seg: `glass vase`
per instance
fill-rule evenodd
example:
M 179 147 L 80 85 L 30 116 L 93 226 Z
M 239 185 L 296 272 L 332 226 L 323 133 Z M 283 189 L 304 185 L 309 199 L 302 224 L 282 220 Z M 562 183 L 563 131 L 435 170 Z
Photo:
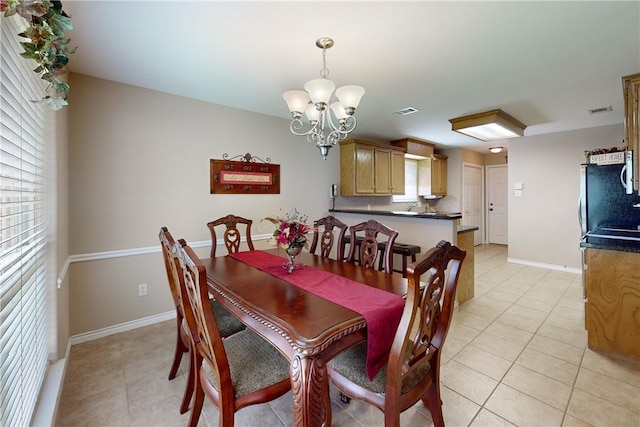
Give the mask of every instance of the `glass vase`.
M 302 268 L 302 264 L 295 261 L 296 257 L 299 255 L 303 248 L 298 246 L 294 247 L 291 246 L 285 250 L 287 254 L 288 261 L 282 265 L 282 268 L 288 271 L 290 275 L 294 270 Z

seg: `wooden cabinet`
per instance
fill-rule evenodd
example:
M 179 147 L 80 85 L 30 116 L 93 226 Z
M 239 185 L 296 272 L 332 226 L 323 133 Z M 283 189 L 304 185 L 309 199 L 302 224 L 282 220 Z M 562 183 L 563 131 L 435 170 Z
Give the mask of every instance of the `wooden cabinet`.
M 434 155 L 434 149 L 435 145 L 431 143 L 424 141 L 417 140 L 412 138 L 403 139 L 391 141 L 391 145 L 404 148 L 407 154 L 416 156 L 420 156 L 426 158 L 432 158 Z
M 396 147 L 354 139 L 340 142 L 340 154 L 341 170 L 340 193 L 343 196 L 381 195 L 404 194 L 404 150 Z
M 456 291 L 456 300 L 458 304 L 462 304 L 470 299 L 474 297 L 474 275 L 475 277 L 474 266 L 475 261 L 474 252 L 474 231 L 467 231 L 462 233 L 458 232 L 456 246 L 466 251 L 466 256 L 462 264 Z
M 633 163 L 634 167 L 633 176 L 634 187 L 640 195 L 640 73 L 623 77 L 623 92 L 625 108 L 624 128 L 625 142 L 628 149 L 633 151 Z
M 447 157 L 441 155 L 435 154 L 432 159 L 420 160 L 418 163 L 418 194 L 422 196 L 427 196 L 431 195 L 440 196 L 445 196 L 447 193 Z
M 585 325 L 588 336 L 588 347 L 593 350 L 601 352 L 640 360 L 640 316 L 638 312 L 640 305 L 640 253 L 625 252 L 587 248 L 585 252 L 585 262 L 586 268 L 584 272 L 585 298 Z
M 432 195 L 440 195 L 445 196 L 447 193 L 447 157 L 441 155 L 435 154 L 432 161 L 431 180 L 431 187 Z

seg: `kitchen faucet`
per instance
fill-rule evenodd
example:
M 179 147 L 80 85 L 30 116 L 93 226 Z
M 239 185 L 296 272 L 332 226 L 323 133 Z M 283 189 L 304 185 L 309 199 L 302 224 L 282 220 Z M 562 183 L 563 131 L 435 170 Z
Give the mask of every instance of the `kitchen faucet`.
M 412 204 L 409 206 L 407 211 L 413 211 L 411 210 L 419 206 L 419 204 L 417 203 L 413 203 L 415 204 Z

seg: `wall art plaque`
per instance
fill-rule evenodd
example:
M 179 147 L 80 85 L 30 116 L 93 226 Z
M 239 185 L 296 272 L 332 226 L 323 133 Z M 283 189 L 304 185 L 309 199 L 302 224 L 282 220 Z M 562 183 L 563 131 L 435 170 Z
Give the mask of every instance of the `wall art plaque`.
M 210 194 L 280 194 L 280 165 L 270 163 L 269 157 L 266 162 L 247 153 L 247 154 L 229 159 L 225 152 L 222 159 L 210 159 Z

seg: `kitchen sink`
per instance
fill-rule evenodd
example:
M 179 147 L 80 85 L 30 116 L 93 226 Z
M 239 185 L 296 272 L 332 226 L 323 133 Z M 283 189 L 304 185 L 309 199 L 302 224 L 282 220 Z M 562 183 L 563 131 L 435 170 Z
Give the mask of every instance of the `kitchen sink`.
M 640 241 L 640 230 L 636 229 L 627 228 L 607 227 L 597 227 L 594 231 L 587 233 L 587 237 L 591 237 L 626 240 Z

